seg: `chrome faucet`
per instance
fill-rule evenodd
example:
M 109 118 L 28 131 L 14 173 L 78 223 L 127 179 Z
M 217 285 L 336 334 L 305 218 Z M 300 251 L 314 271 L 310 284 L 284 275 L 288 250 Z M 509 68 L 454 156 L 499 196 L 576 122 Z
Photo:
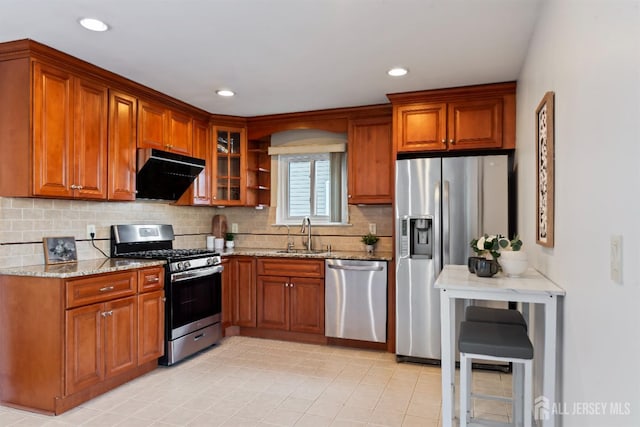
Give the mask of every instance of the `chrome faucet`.
M 307 237 L 306 248 L 309 252 L 310 251 L 312 250 L 311 229 L 311 223 L 310 218 L 307 216 L 303 218 L 302 224 L 300 232 L 303 233 L 307 232 Z

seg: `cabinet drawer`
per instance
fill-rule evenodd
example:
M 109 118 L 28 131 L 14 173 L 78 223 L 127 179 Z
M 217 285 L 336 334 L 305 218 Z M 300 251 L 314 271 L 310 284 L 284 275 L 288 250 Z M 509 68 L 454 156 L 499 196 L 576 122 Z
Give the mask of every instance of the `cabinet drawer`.
M 285 276 L 298 277 L 324 277 L 324 259 L 317 259 L 311 260 L 307 259 L 275 258 L 268 258 L 264 259 L 258 259 L 257 268 L 257 275 Z
M 75 307 L 132 295 L 136 294 L 136 271 L 119 273 L 107 274 L 79 279 L 70 280 L 66 281 L 66 308 Z
M 150 268 L 142 269 L 138 271 L 138 292 L 141 293 L 148 292 L 156 290 L 161 290 L 164 286 L 164 268 L 160 267 L 154 267 Z

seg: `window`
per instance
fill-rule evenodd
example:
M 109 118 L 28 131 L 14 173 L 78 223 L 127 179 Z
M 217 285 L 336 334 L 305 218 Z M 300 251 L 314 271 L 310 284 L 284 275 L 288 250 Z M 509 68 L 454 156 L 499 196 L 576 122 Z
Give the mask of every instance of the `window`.
M 309 216 L 313 224 L 343 223 L 346 219 L 346 169 L 345 154 L 341 152 L 330 153 L 279 155 L 278 160 L 278 190 L 277 223 L 282 224 L 299 224 L 305 216 Z

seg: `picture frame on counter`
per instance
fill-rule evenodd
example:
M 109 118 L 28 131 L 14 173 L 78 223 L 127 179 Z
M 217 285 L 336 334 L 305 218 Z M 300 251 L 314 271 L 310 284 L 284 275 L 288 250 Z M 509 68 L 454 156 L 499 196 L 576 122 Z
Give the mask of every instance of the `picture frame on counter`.
M 43 244 L 44 254 L 45 260 L 45 264 L 56 264 L 77 262 L 77 253 L 75 237 L 43 237 Z
M 554 91 L 545 93 L 536 110 L 536 157 L 537 161 L 536 214 L 536 243 L 542 246 L 550 248 L 554 247 L 554 153 Z

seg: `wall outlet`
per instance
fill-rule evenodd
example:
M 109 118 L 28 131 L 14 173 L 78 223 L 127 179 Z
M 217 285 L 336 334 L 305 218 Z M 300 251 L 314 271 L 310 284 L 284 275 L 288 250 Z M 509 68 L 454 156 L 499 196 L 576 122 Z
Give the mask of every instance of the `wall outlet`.
M 615 283 L 622 284 L 622 235 L 612 235 L 610 245 L 610 274 L 611 278 Z
M 96 230 L 95 225 L 91 224 L 86 226 L 86 237 L 87 239 L 91 239 L 91 234 L 93 233 L 95 239 L 96 235 Z
M 234 233 L 238 233 L 238 224 L 236 223 L 232 223 L 231 226 L 231 232 Z
M 369 233 L 374 234 L 376 234 L 377 230 L 376 224 L 374 223 L 370 223 L 369 226 Z

